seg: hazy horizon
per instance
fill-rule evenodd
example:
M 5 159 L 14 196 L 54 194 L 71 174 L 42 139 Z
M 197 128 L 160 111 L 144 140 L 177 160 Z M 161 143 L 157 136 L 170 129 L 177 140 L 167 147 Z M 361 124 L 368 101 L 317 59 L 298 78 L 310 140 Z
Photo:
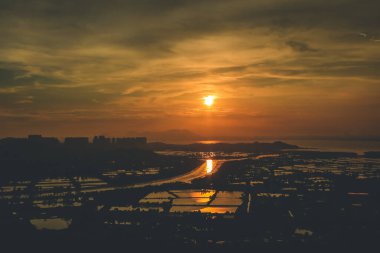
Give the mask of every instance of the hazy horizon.
M 104 136 L 113 138 L 124 137 L 147 137 L 149 142 L 156 141 L 165 141 L 175 143 L 180 143 L 201 142 L 205 141 L 212 142 L 229 142 L 233 143 L 240 142 L 268 141 L 303 140 L 319 140 L 326 141 L 324 140 L 341 141 L 362 141 L 375 142 L 380 141 L 380 136 L 371 136 L 365 135 L 361 136 L 339 135 L 330 136 L 312 135 L 286 136 L 229 136 L 203 136 L 193 132 L 183 129 L 168 129 L 170 130 L 156 132 L 152 131 L 141 132 L 135 131 L 119 135 L 111 135 L 102 133 L 88 134 L 71 134 L 69 133 L 65 135 L 60 134 L 56 135 L 42 132 L 27 132 L 15 135 L 0 135 L 0 139 L 3 138 L 13 137 L 18 138 L 28 137 L 30 135 L 41 135 L 44 137 L 55 137 L 62 140 L 66 137 L 86 137 L 91 138 L 95 136 Z
M 189 131 L 181 129 L 171 129 L 171 130 L 159 132 L 136 132 L 124 135 L 116 136 L 112 136 L 106 135 L 106 137 L 116 138 L 121 137 L 147 137 L 148 143 L 161 142 L 169 144 L 174 144 L 183 145 L 197 143 L 207 144 L 224 143 L 229 143 L 233 144 L 240 143 L 265 142 L 269 143 L 273 142 L 280 141 L 303 148 L 314 149 L 324 151 L 332 151 L 355 152 L 361 154 L 368 151 L 380 151 L 380 137 L 376 136 L 279 136 L 277 137 L 265 136 L 245 137 L 247 138 L 228 136 L 221 137 L 215 136 L 213 137 L 201 136 Z M 78 135 L 56 136 L 42 134 L 44 137 L 57 137 L 62 143 L 65 137 L 88 137 L 91 142 L 94 135 Z M 31 134 L 40 134 L 42 133 L 30 133 L 26 135 L 12 136 L 0 136 L 0 138 L 11 137 L 21 138 Z

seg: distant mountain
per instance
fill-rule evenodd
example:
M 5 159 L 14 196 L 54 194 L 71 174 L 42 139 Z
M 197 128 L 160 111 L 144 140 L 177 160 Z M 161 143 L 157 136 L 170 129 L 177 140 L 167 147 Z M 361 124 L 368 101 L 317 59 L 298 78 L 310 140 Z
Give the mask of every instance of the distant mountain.
M 173 142 L 175 143 L 179 141 L 183 142 L 187 142 L 189 143 L 198 141 L 203 139 L 205 138 L 188 130 L 184 129 L 170 129 L 172 130 L 160 131 L 146 131 L 133 133 L 134 136 L 145 136 L 150 140 L 154 142 L 162 141 L 169 142 Z
M 380 158 L 380 151 L 368 151 L 370 152 L 365 152 L 364 155 L 365 157 L 370 158 Z
M 299 147 L 295 145 L 288 144 L 280 141 L 269 143 L 258 142 L 248 143 L 219 143 L 209 144 L 197 143 L 181 145 L 177 144 L 168 144 L 160 142 L 156 142 L 148 143 L 148 145 L 151 149 L 156 151 L 169 150 L 185 151 L 208 152 L 216 151 L 233 152 L 271 152 L 280 151 L 286 149 L 298 149 Z

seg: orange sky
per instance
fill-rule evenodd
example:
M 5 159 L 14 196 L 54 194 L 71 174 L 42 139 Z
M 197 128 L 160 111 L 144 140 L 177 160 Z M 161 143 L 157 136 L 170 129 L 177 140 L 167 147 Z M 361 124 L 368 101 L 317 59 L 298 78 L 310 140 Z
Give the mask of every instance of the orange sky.
M 225 1 L 67 1 L 63 3 L 41 0 L 36 5 L 28 1 L 5 1 L 0 7 L 0 54 L 0 136 L 16 136 L 38 133 L 55 136 L 104 134 L 113 136 L 140 135 L 152 135 L 174 129 L 187 130 L 182 135 L 192 135 L 204 138 L 232 138 L 251 139 L 262 136 L 274 137 L 291 136 L 380 136 L 380 71 L 380 39 L 377 20 L 379 5 L 374 1 L 335 0 L 313 3 L 297 0 L 285 1 Z M 215 105 L 209 108 L 203 104 L 202 98 L 208 95 L 216 96 Z

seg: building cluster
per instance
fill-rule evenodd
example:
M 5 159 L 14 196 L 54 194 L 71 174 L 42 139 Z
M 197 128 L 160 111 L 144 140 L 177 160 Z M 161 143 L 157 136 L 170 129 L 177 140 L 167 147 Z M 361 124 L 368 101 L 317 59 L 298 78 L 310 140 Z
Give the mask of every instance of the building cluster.
M 93 139 L 93 144 L 98 145 L 112 144 L 121 145 L 132 145 L 136 146 L 141 147 L 145 146 L 147 143 L 147 138 L 145 137 L 134 137 L 112 138 L 104 136 L 95 136 Z
M 63 141 L 64 145 L 72 146 L 95 145 L 116 145 L 126 147 L 145 148 L 147 144 L 147 137 L 131 137 L 115 138 L 111 138 L 104 136 L 96 136 L 92 139 L 91 143 L 90 138 L 86 137 L 65 137 Z M 11 137 L 0 139 L 0 144 L 7 145 L 43 145 L 47 146 L 56 145 L 62 144 L 58 138 L 54 137 L 45 137 L 41 135 L 30 135 L 26 138 L 17 138 Z

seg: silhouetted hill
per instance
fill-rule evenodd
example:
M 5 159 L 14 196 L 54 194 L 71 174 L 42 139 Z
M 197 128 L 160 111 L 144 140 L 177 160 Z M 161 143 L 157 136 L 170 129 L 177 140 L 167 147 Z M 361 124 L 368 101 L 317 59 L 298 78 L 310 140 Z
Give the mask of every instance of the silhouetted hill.
M 146 136 L 149 140 L 153 140 L 154 142 L 158 141 L 175 142 L 179 140 L 181 140 L 181 142 L 185 142 L 189 143 L 194 142 L 198 140 L 202 140 L 206 138 L 188 130 L 184 129 L 170 129 L 172 130 L 160 131 L 147 131 L 137 132 L 133 133 L 133 135 L 142 136 Z
M 370 158 L 380 158 L 380 151 L 368 151 L 370 152 L 365 152 L 364 155 L 365 157 Z
M 323 158 L 328 159 L 346 157 L 356 157 L 358 154 L 354 152 L 342 152 L 322 151 L 307 151 L 301 150 L 299 151 L 295 150 L 293 151 L 289 151 L 290 154 L 299 156 L 303 158 L 309 159 L 310 158 Z

